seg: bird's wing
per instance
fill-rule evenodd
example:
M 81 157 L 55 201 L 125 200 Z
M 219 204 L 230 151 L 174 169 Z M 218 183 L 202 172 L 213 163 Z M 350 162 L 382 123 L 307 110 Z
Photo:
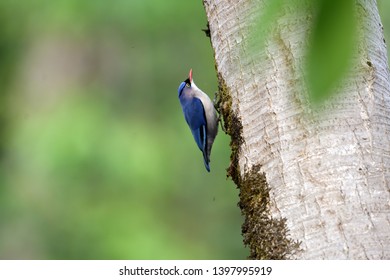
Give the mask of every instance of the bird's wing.
M 207 137 L 206 133 L 207 129 L 207 125 L 204 108 L 201 100 L 197 98 L 193 98 L 187 105 L 184 111 L 185 118 L 190 128 L 194 138 L 199 148 L 202 152 L 206 152 L 207 141 Z

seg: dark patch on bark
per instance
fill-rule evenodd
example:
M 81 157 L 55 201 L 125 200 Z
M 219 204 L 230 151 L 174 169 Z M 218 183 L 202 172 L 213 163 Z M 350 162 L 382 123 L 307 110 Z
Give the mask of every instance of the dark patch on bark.
M 269 190 L 265 174 L 260 172 L 260 166 L 256 165 L 240 179 L 240 199 L 239 206 L 245 219 L 242 229 L 242 233 L 244 240 L 244 244 L 250 248 L 250 259 L 266 259 L 279 260 L 290 259 L 299 249 L 300 243 L 288 237 L 288 229 L 286 223 L 286 219 L 276 219 L 271 217 L 269 209 Z
M 230 147 L 232 151 L 230 159 L 230 165 L 227 171 L 227 176 L 232 178 L 240 191 L 238 205 L 245 220 L 242 226 L 243 243 L 250 248 L 250 259 L 287 259 L 291 258 L 293 254 L 299 250 L 299 243 L 288 237 L 288 230 L 285 219 L 276 219 L 271 217 L 269 206 L 270 201 L 269 196 L 269 189 L 264 172 L 260 173 L 260 165 L 255 166 L 242 177 L 239 168 L 239 162 L 240 149 L 243 142 L 241 120 L 236 114 L 232 108 L 232 104 L 231 95 L 225 81 L 219 72 L 218 77 L 219 82 L 217 100 L 215 104 L 219 112 L 223 117 L 225 130 L 231 137 Z
M 232 152 L 230 158 L 230 164 L 227 170 L 227 177 L 231 177 L 233 181 L 237 184 L 239 179 L 235 176 L 240 173 L 238 169 L 239 150 L 242 142 L 242 128 L 241 121 L 236 115 L 231 107 L 232 103 L 231 96 L 225 81 L 220 73 L 218 73 L 218 92 L 217 96 L 216 105 L 218 111 L 223 118 L 224 131 L 231 136 L 231 140 L 230 145 Z

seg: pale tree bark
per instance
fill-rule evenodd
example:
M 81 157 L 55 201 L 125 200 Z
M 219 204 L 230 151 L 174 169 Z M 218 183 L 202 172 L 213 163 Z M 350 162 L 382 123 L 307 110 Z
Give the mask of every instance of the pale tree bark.
M 250 259 L 390 259 L 390 82 L 386 51 L 381 24 L 375 0 L 357 0 L 360 34 L 357 57 L 350 76 L 345 80 L 333 100 L 329 101 L 320 109 L 310 109 L 304 83 L 303 68 L 311 20 L 310 9 L 291 13 L 288 5 L 275 25 L 275 32 L 268 38 L 264 49 L 259 50 L 258 54 L 248 54 L 246 47 L 250 25 L 264 1 L 244 0 L 204 0 L 218 75 L 220 100 L 219 106 L 225 122 L 227 133 L 231 135 L 232 157 L 228 172 L 240 190 L 240 206 L 245 219 L 242 229 L 245 245 L 250 247 Z

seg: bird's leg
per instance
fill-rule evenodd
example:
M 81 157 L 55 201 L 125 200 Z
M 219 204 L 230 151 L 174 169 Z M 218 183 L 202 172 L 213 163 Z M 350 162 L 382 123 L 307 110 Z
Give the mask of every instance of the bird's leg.
M 218 93 L 218 91 L 216 91 L 214 97 L 213 101 L 214 107 L 216 110 L 218 114 L 218 123 L 220 123 L 220 125 L 224 133 L 227 134 L 223 121 L 221 115 L 222 117 L 221 108 L 221 99 Z

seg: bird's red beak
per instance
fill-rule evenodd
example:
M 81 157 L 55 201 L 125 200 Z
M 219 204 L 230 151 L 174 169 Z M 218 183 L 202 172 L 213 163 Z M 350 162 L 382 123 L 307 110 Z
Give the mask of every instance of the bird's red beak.
M 189 79 L 192 84 L 192 69 L 190 69 L 189 74 Z

